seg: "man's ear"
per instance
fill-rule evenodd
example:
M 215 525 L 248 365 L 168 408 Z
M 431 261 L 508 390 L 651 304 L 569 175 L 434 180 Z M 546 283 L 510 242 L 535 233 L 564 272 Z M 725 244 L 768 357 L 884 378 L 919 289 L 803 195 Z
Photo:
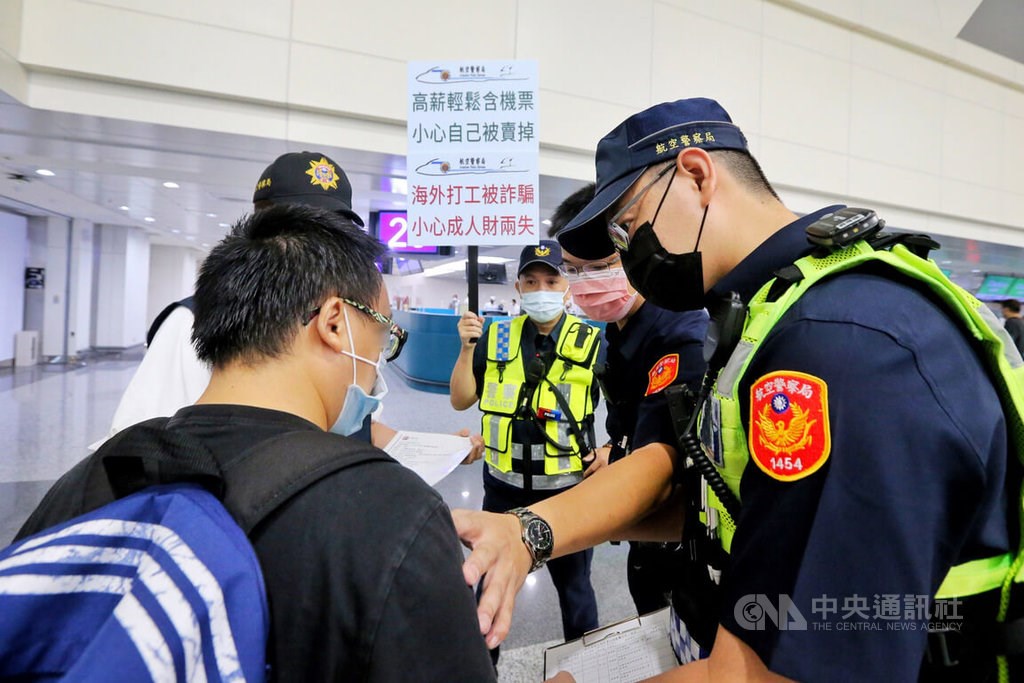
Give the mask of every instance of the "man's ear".
M 518 279 L 518 277 L 514 283 L 514 288 L 521 298 L 522 294 L 520 288 L 520 284 Z
M 321 341 L 335 352 L 339 353 L 343 350 L 348 349 L 348 331 L 346 325 L 345 304 L 339 297 L 330 297 L 322 304 L 319 315 L 315 319 L 316 329 Z
M 709 204 L 717 186 L 718 178 L 715 164 L 707 151 L 701 148 L 692 147 L 682 150 L 676 158 L 677 171 L 681 171 L 686 175 L 690 176 L 700 192 L 703 206 Z

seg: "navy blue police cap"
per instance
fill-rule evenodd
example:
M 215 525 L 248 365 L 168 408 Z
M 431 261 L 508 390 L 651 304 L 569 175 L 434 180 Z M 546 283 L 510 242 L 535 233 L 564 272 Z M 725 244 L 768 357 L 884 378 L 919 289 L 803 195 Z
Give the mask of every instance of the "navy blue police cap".
M 562 263 L 562 253 L 558 242 L 551 240 L 541 240 L 539 245 L 533 245 L 525 247 L 521 251 L 517 276 L 518 277 L 530 266 L 537 263 L 542 263 L 558 271 Z
M 651 165 L 672 160 L 684 149 L 695 147 L 707 150 L 733 150 L 748 151 L 746 138 L 723 107 L 715 100 L 704 98 L 690 98 L 655 105 L 628 118 L 599 141 L 596 152 L 596 192 L 593 200 L 556 235 L 558 241 L 568 252 L 585 259 L 604 258 L 614 251 L 606 229 L 605 214 Z

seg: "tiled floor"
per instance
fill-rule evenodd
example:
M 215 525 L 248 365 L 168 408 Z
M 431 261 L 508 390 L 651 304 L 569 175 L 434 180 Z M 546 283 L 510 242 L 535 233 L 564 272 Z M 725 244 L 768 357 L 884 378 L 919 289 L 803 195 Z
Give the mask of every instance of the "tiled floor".
M 142 355 L 139 349 L 124 353 L 96 354 L 81 365 L 43 365 L 30 368 L 0 369 L 0 541 L 1 545 L 9 541 L 55 479 L 87 453 L 87 446 L 105 434 L 120 397 Z M 512 631 L 504 646 L 499 670 L 502 683 L 535 682 L 540 680 L 543 644 L 560 640 L 561 630 L 556 594 L 546 571 L 540 571 L 521 591 L 515 610 Z M 478 430 L 478 413 L 473 409 L 458 414 L 451 409 L 447 395 L 424 393 L 411 389 L 394 371 L 385 370 L 390 389 L 382 419 L 397 429 L 453 432 L 463 427 Z M 598 596 L 600 621 L 607 624 L 635 614 L 625 584 L 626 546 L 603 545 L 596 550 L 593 563 L 593 583 Z M 479 508 L 482 500 L 481 463 L 459 468 L 436 486 L 451 507 Z

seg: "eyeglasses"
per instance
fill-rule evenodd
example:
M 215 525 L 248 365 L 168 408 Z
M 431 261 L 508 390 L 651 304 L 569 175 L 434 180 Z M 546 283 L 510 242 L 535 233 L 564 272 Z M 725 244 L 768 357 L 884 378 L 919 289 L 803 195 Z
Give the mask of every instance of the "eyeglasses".
M 608 221 L 608 235 L 616 249 L 621 252 L 628 251 L 630 240 L 628 227 L 622 227 L 618 223 L 622 216 L 642 198 L 650 188 L 675 167 L 675 161 L 669 163 L 628 202 Z
M 582 266 L 576 266 L 563 264 L 560 268 L 561 272 L 568 278 L 576 278 L 601 275 L 608 272 L 612 267 L 617 265 L 621 260 L 616 254 L 611 261 L 601 261 L 583 264 Z
M 390 318 L 368 306 L 352 299 L 343 298 L 342 301 L 372 318 L 377 322 L 386 327 L 385 337 L 382 343 L 382 354 L 385 361 L 391 362 L 397 358 L 408 339 L 409 333 L 398 325 Z M 303 323 L 305 326 L 321 312 L 321 307 L 316 307 L 309 315 Z

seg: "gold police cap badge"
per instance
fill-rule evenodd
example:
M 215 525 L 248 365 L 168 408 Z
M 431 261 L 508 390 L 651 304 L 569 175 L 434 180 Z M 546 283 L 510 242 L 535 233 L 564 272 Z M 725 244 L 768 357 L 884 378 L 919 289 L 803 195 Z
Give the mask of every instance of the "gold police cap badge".
M 333 165 L 327 161 L 326 157 L 322 157 L 317 161 L 310 161 L 310 168 L 304 172 L 311 177 L 311 185 L 318 185 L 324 190 L 337 189 L 338 176 Z
M 549 256 L 551 252 L 550 247 L 544 246 L 535 247 L 535 255 L 538 257 L 544 257 Z

